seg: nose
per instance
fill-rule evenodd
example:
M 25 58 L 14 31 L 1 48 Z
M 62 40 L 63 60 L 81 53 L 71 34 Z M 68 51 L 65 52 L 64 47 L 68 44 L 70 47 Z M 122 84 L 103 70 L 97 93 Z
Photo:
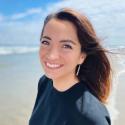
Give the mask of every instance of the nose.
M 52 47 L 52 48 L 49 49 L 47 54 L 47 58 L 50 60 L 60 59 L 59 58 L 59 52 L 57 48 Z

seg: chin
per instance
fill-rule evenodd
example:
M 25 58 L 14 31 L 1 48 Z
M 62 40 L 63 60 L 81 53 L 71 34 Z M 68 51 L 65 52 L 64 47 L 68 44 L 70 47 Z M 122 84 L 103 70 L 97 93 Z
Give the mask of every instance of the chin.
M 46 76 L 51 79 L 56 79 L 58 77 L 56 76 L 51 74 L 45 73 Z
M 45 73 L 45 74 L 48 78 L 53 80 L 56 79 L 60 78 L 61 76 L 58 75 L 57 77 L 57 74 L 49 74 Z

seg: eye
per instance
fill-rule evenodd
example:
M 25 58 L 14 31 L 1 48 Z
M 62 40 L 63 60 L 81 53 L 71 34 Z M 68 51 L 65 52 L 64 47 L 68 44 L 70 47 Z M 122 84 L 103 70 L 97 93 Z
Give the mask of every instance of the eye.
M 40 42 L 42 43 L 40 44 L 45 45 L 49 45 L 49 42 L 44 40 Z
M 67 44 L 66 43 L 63 47 L 65 48 L 72 49 L 72 46 Z

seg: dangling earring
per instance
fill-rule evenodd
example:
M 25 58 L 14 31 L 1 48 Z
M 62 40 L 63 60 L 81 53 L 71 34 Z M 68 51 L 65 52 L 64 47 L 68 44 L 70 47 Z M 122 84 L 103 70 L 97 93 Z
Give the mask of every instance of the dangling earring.
M 80 69 L 80 65 L 81 67 L 80 63 L 77 70 L 76 76 L 78 76 Z

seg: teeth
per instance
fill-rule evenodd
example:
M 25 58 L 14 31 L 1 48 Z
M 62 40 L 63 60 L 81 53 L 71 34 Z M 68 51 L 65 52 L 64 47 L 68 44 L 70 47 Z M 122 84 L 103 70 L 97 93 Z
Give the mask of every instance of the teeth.
M 51 68 L 57 68 L 61 66 L 57 64 L 54 64 L 46 63 L 47 66 Z

